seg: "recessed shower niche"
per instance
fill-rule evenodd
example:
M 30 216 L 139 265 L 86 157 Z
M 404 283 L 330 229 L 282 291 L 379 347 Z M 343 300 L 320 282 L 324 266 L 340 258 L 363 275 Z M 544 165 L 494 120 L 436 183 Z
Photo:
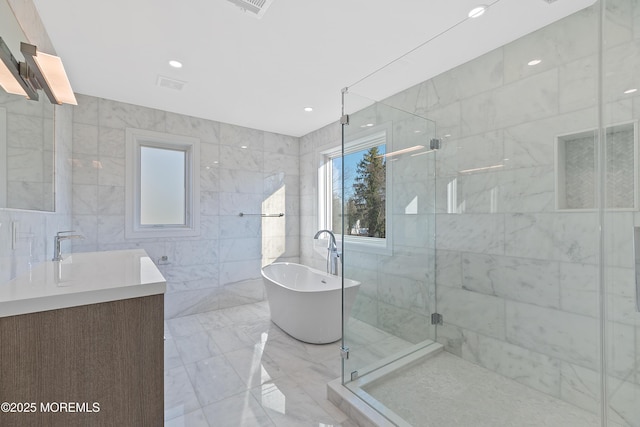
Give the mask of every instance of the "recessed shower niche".
M 555 155 L 556 159 L 556 207 L 560 210 L 589 210 L 596 209 L 598 205 L 597 192 L 597 129 L 563 135 L 556 137 Z M 637 188 L 638 177 L 637 158 L 638 154 L 637 139 L 637 122 L 630 122 L 607 127 L 605 143 L 606 149 L 606 165 L 607 173 L 606 205 L 608 209 L 627 210 L 636 209 L 638 205 Z

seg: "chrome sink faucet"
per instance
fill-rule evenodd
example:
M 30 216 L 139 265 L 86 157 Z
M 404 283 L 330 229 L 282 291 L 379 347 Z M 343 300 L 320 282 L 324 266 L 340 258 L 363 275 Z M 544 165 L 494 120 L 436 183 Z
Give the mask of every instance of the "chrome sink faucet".
M 320 230 L 315 234 L 314 239 L 318 239 L 320 235 L 324 233 L 328 233 L 330 237 L 329 242 L 327 249 L 327 273 L 334 275 L 338 275 L 338 259 L 341 259 L 340 254 L 337 249 L 337 245 L 334 233 L 332 231 L 325 229 Z
M 71 235 L 66 233 L 72 233 L 76 232 L 72 230 L 70 231 L 62 231 L 58 232 L 54 238 L 54 255 L 52 261 L 62 261 L 61 245 L 61 241 L 71 239 L 84 239 L 84 236 L 77 234 Z

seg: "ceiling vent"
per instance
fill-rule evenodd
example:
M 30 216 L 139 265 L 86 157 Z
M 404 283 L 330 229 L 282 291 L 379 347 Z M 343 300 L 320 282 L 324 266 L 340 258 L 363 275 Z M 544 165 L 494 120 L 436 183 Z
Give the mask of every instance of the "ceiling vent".
M 274 0 L 227 0 L 234 4 L 244 11 L 254 15 L 259 19 L 265 14 L 266 10 L 270 7 Z
M 186 82 L 170 78 L 165 76 L 159 75 L 157 81 L 157 85 L 161 87 L 167 88 L 179 91 L 183 89 L 186 83 Z

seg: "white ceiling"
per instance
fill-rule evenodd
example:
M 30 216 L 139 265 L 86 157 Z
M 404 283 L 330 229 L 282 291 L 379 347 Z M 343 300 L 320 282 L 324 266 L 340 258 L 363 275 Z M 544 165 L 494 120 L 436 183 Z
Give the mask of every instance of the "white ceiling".
M 57 52 L 62 57 L 75 92 L 293 136 L 301 136 L 337 120 L 340 115 L 340 90 L 347 85 L 358 94 L 380 99 L 425 80 L 589 5 L 596 0 L 559 0 L 550 4 L 542 0 L 275 0 L 261 20 L 224 0 L 33 0 Z M 393 60 L 443 32 L 445 33 L 393 66 L 358 84 L 353 84 Z M 157 86 L 158 75 L 186 81 L 185 89 L 178 91 Z M 482 2 L 492 5 L 485 15 L 473 20 L 467 19 L 468 10 Z M 167 64 L 172 58 L 183 62 L 183 69 L 173 69 Z M 302 110 L 308 105 L 315 109 L 310 114 Z

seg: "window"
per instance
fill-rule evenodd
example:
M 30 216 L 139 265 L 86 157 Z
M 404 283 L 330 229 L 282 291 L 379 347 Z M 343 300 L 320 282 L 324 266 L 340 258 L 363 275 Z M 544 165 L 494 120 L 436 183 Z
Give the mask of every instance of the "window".
M 187 152 L 181 149 L 147 146 L 140 144 L 140 226 L 174 225 L 186 225 L 186 193 L 185 182 Z
M 199 235 L 199 139 L 135 129 L 126 129 L 127 149 L 126 204 L 126 222 L 125 237 L 132 238 L 182 237 Z
M 379 126 L 354 136 L 344 143 L 344 157 L 340 146 L 322 153 L 325 161 L 320 171 L 320 213 L 320 228 L 330 229 L 337 235 L 341 235 L 344 226 L 345 243 L 369 248 L 388 249 L 388 238 L 390 234 L 390 222 L 386 216 L 389 209 L 390 169 L 391 165 L 386 161 L 386 153 L 390 149 L 388 140 L 389 130 L 386 126 Z M 344 180 L 344 206 L 342 206 L 342 184 Z M 341 220 L 344 209 L 344 221 Z

